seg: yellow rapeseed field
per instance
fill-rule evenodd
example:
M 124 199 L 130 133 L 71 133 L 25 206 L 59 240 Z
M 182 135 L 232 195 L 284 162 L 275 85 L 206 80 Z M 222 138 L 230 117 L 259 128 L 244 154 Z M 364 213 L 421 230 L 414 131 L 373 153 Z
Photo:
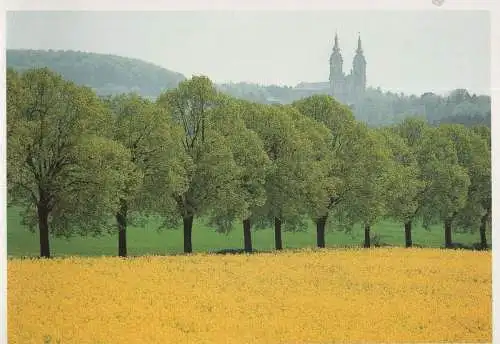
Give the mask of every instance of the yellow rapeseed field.
M 15 344 L 43 343 L 50 336 L 53 343 L 289 343 L 378 342 L 492 342 L 492 290 L 491 253 L 432 249 L 399 249 L 389 249 L 305 251 L 233 256 L 199 255 L 167 257 L 117 258 L 73 258 L 46 260 L 9 260 L 8 265 L 8 342 Z

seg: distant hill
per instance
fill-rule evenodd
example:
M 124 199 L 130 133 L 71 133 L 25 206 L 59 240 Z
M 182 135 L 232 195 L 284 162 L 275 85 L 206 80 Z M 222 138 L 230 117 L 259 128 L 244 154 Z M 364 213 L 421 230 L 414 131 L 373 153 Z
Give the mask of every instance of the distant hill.
M 37 67 L 46 67 L 60 74 L 66 79 L 81 85 L 85 85 L 94 89 L 98 95 L 103 95 L 136 92 L 145 97 L 155 98 L 165 89 L 175 88 L 180 82 L 186 79 L 184 75 L 141 60 L 112 55 L 82 52 L 77 51 L 7 50 L 6 58 L 8 67 L 21 71 Z

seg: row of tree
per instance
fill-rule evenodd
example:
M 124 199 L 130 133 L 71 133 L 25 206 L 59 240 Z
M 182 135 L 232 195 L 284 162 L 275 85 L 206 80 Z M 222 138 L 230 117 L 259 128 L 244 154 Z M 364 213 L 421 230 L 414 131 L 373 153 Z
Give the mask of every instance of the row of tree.
M 220 232 L 230 231 L 234 221 L 242 221 L 245 251 L 252 252 L 251 226 L 274 225 L 276 249 L 282 249 L 282 231 L 300 228 L 308 217 L 317 224 L 317 247 L 325 247 L 325 233 L 328 223 L 350 229 L 356 223 L 364 223 L 365 246 L 370 247 L 370 226 L 386 217 L 401 222 L 407 248 L 412 246 L 412 224 L 419 219 L 426 225 L 436 222 L 444 223 L 445 246 L 451 248 L 453 228 L 479 229 L 482 246 L 487 248 L 486 229 L 491 220 L 490 130 L 484 126 L 468 128 L 461 125 L 428 126 L 424 120 L 408 119 L 394 126 L 374 129 L 356 120 L 350 109 L 327 95 L 312 96 L 287 105 L 266 105 L 233 98 L 218 92 L 208 77 L 196 76 L 163 93 L 154 101 L 132 94 L 101 98 L 88 88 L 77 86 L 45 68 L 29 70 L 21 74 L 9 68 L 7 72 L 8 201 L 24 208 L 23 221 L 40 235 L 40 256 L 50 257 L 49 235 L 96 234 L 118 230 L 118 255 L 127 256 L 127 225 L 136 218 L 155 216 L 163 218 L 165 227 L 175 226 L 183 220 L 184 252 L 192 252 L 192 227 L 194 217 L 207 217 Z

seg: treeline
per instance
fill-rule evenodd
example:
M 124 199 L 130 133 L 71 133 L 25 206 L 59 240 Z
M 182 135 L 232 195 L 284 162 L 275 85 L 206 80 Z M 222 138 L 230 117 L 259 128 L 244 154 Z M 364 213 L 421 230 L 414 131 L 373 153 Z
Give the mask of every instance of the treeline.
M 163 93 L 154 102 L 131 93 L 101 99 L 90 89 L 65 80 L 61 76 L 45 68 L 29 70 L 21 74 L 11 69 L 7 70 L 7 171 L 9 204 L 23 207 L 25 224 L 39 232 L 41 257 L 50 257 L 50 234 L 65 236 L 118 232 L 118 256 L 127 256 L 127 226 L 134 220 L 153 216 L 163 218 L 165 227 L 173 227 L 183 222 L 184 252 L 192 252 L 192 227 L 194 217 L 207 217 L 220 232 L 232 230 L 234 221 L 242 223 L 245 251 L 252 252 L 252 227 L 273 224 L 276 250 L 282 249 L 282 231 L 301 228 L 305 219 L 312 219 L 316 224 L 317 247 L 325 247 L 326 228 L 333 225 L 350 229 L 356 223 L 364 223 L 365 247 L 370 247 L 370 228 L 378 221 L 388 218 L 401 222 L 402 240 L 407 248 L 412 246 L 412 224 L 421 220 L 426 225 L 444 222 L 444 247 L 453 247 L 452 231 L 462 229 L 480 232 L 481 247 L 487 248 L 486 231 L 491 222 L 491 203 L 490 130 L 486 126 L 440 125 L 434 128 L 421 119 L 407 119 L 395 125 L 382 128 L 372 128 L 356 120 L 350 108 L 325 95 L 317 95 L 285 105 L 266 105 L 233 98 L 218 91 L 208 77 L 196 76 Z
M 491 100 L 490 96 L 470 94 L 466 89 L 454 89 L 448 96 L 443 96 L 429 92 L 425 93 L 420 96 L 408 95 L 403 93 L 385 92 L 378 88 L 368 87 L 362 102 L 353 105 L 353 112 L 357 120 L 365 122 L 370 126 L 376 127 L 390 125 L 400 122 L 406 118 L 418 116 L 434 126 L 444 123 L 462 124 L 467 126 L 482 125 L 490 126 L 491 120 Z M 289 104 L 308 96 L 327 94 L 330 90 L 324 89 L 312 90 L 308 91 L 291 87 L 267 86 L 245 83 L 234 83 L 217 86 L 221 91 L 238 98 L 261 103 L 276 103 Z
M 400 122 L 405 118 L 409 116 L 418 116 L 434 126 L 445 123 L 463 124 L 467 126 L 482 125 L 490 126 L 491 118 L 491 97 L 484 95 L 480 95 L 470 94 L 466 89 L 458 89 L 451 91 L 449 95 L 443 96 L 430 92 L 425 93 L 420 96 L 410 95 L 406 95 L 402 93 L 383 92 L 382 90 L 369 88 L 366 92 L 363 102 L 354 109 L 357 119 L 364 121 L 373 126 L 388 125 Z

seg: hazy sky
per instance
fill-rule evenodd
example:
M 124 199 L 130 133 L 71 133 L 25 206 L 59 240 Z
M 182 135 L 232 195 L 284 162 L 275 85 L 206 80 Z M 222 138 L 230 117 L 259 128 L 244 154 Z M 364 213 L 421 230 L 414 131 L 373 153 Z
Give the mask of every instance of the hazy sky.
M 293 86 L 302 81 L 327 81 L 329 74 L 328 60 L 333 46 L 334 35 L 337 30 L 344 61 L 344 70 L 350 72 L 359 31 L 361 35 L 367 64 L 367 84 L 387 90 L 420 94 L 427 91 L 443 93 L 456 88 L 465 88 L 476 93 L 490 93 L 490 17 L 487 11 L 261 11 L 203 11 L 199 12 L 7 12 L 7 48 L 66 49 L 113 54 L 142 59 L 182 73 L 188 77 L 194 74 L 206 74 L 215 82 L 246 81 L 267 84 L 283 84 Z

